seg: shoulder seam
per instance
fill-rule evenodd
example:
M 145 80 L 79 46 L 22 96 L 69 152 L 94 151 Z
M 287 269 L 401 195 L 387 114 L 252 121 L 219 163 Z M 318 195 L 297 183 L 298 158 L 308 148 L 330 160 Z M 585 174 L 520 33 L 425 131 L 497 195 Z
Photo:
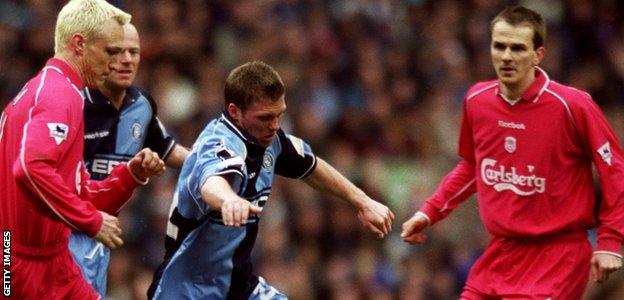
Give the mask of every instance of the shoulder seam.
M 498 83 L 494 83 L 492 84 L 487 86 L 471 94 L 466 97 L 466 101 L 470 100 L 471 99 L 477 95 L 481 93 L 498 85 Z
M 573 116 L 570 108 L 566 100 L 560 95 L 553 91 L 549 88 L 546 88 L 545 91 L 551 94 L 562 103 L 566 110 L 568 115 L 574 126 L 574 127 L 578 129 L 578 127 Z

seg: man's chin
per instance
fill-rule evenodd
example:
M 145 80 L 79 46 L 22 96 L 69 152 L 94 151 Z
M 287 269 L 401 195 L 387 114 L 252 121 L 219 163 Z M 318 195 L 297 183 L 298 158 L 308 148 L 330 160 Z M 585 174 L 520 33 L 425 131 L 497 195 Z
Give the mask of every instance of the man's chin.
M 263 139 L 257 142 L 262 146 L 265 147 L 267 147 L 272 144 L 272 143 L 274 139 L 275 138 L 270 138 L 272 139 Z
M 101 79 L 85 80 L 85 86 L 89 87 L 87 88 L 97 89 L 103 85 L 105 81 L 105 79 L 103 78 Z
M 117 90 L 117 89 L 122 90 L 128 89 L 132 84 L 132 82 L 128 80 L 124 80 L 120 81 L 116 80 L 111 80 L 110 78 L 106 80 L 104 84 L 105 87 Z
M 517 78 L 510 76 L 499 76 L 499 80 L 502 84 L 509 85 L 513 85 L 517 84 L 518 81 Z

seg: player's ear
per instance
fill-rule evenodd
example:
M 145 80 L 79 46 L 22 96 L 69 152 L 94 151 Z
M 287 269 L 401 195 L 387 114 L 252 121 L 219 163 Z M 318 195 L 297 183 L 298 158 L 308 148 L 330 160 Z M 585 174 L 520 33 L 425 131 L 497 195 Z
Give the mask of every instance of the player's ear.
M 229 103 L 226 108 L 228 113 L 232 119 L 238 122 L 242 116 L 242 110 L 233 103 Z
M 74 33 L 71 37 L 69 42 L 69 46 L 75 54 L 82 55 L 84 54 L 86 47 L 86 39 L 84 35 L 80 33 Z
M 540 47 L 535 50 L 536 54 L 536 58 L 535 56 L 533 63 L 535 66 L 539 65 L 544 58 L 546 49 L 542 46 L 543 47 Z

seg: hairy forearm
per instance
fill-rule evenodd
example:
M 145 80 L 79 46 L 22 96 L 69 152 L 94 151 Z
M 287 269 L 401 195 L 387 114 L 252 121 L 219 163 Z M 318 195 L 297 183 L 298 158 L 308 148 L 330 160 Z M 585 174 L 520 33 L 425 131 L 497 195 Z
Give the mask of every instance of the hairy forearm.
M 234 199 L 238 197 L 236 193 L 232 189 L 228 181 L 224 178 L 220 176 L 210 176 L 201 187 L 201 192 L 202 200 L 212 208 L 216 210 L 220 210 L 224 201 L 228 199 Z
M 184 161 L 188 155 L 189 154 L 189 150 L 185 147 L 182 146 L 178 144 L 176 144 L 167 158 L 166 163 L 167 166 L 176 169 L 180 170 L 182 166 Z
M 316 168 L 309 176 L 304 179 L 305 182 L 316 190 L 333 195 L 348 202 L 356 207 L 362 206 L 362 202 L 367 198 L 366 194 L 352 183 L 324 160 L 317 158 L 318 159 Z

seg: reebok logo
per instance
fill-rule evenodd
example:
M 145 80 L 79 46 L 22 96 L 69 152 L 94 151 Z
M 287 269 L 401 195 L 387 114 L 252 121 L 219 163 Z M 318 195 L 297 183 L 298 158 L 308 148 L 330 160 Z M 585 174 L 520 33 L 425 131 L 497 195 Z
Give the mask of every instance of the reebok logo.
M 526 128 L 525 124 L 521 123 L 507 122 L 499 120 L 498 122 L 498 126 L 506 128 L 517 129 L 525 130 Z

